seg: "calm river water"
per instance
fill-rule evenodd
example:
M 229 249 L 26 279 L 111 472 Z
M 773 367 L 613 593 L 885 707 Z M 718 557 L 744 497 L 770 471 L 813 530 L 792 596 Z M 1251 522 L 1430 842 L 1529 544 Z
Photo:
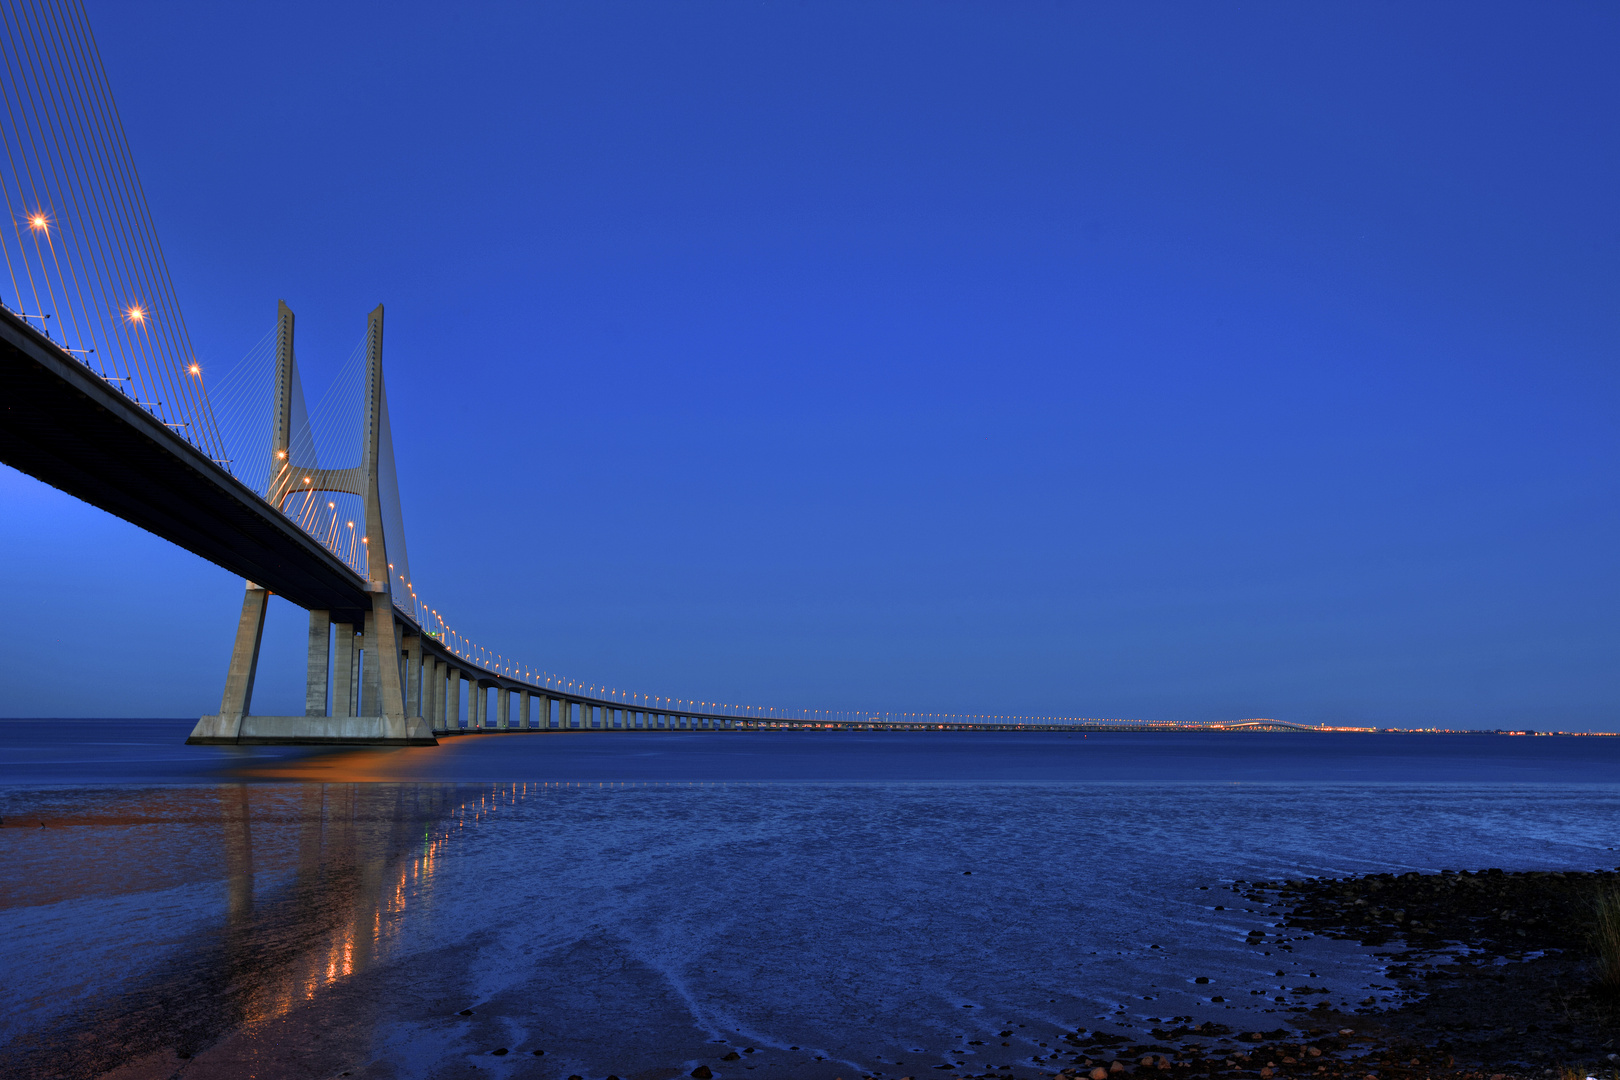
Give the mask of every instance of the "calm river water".
M 1387 993 L 1376 951 L 1325 939 L 1276 940 L 1275 916 L 1229 890 L 1233 880 L 1450 868 L 1594 868 L 1620 865 L 1620 738 L 1392 735 L 639 733 L 463 737 L 435 749 L 314 752 L 183 747 L 189 722 L 0 722 L 0 913 L 0 1076 L 278 1078 L 499 1076 L 668 1080 L 706 1063 L 717 1077 L 836 1078 L 966 1074 L 1039 1075 L 1054 1034 L 1084 1026 L 1129 1033 L 1185 1017 L 1269 1030 L 1288 1020 L 1298 986 L 1328 987 L 1335 1005 Z

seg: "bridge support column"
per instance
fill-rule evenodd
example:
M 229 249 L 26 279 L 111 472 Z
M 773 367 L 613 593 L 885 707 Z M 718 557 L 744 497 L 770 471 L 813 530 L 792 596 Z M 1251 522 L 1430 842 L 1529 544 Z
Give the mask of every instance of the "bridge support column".
M 359 667 L 360 699 L 358 716 L 381 716 L 379 698 L 381 687 L 376 613 L 375 609 L 365 614 L 361 638 L 362 654 Z
M 470 678 L 472 698 L 469 704 L 469 724 L 479 729 L 485 729 L 488 725 L 488 687 L 479 683 L 475 675 Z
M 520 709 L 518 727 L 524 730 L 531 729 L 531 709 L 532 695 L 527 689 L 520 692 Z
M 434 713 L 437 730 L 449 731 L 448 707 L 450 671 L 448 663 L 442 659 L 436 659 L 434 677 L 435 690 L 434 695 Z
M 495 691 L 496 707 L 495 727 L 499 730 L 509 730 L 513 690 L 500 685 Z
M 334 653 L 335 676 L 333 684 L 331 716 L 347 718 L 356 715 L 356 700 L 358 653 L 356 626 L 346 623 L 337 623 Z
M 404 637 L 404 647 L 402 657 L 404 665 L 404 712 L 407 717 L 425 716 L 422 698 L 422 682 L 423 649 L 420 635 L 410 634 Z
M 538 727 L 542 730 L 549 730 L 551 726 L 551 699 L 546 695 L 537 693 L 534 697 L 535 717 Z
M 237 742 L 243 719 L 249 712 L 269 593 L 249 582 L 246 589 L 219 713 L 215 716 L 201 718 L 187 742 Z
M 422 715 L 428 722 L 431 729 L 437 732 L 443 730 L 437 703 L 439 685 L 437 677 L 439 663 L 438 659 L 430 654 L 424 654 L 421 671 Z
M 461 692 L 462 673 L 457 669 L 447 665 L 447 679 L 446 712 L 445 717 L 447 729 L 460 732 L 461 728 Z
M 309 717 L 324 717 L 328 715 L 328 695 L 330 687 L 331 617 L 330 610 L 310 610 L 309 615 L 305 715 Z

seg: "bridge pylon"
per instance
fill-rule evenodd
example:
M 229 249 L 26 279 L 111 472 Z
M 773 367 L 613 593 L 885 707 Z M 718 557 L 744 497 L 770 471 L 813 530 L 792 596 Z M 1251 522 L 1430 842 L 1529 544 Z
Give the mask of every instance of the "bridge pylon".
M 258 716 L 250 710 L 270 591 L 248 580 L 219 713 L 201 717 L 187 741 L 192 744 L 268 744 L 435 745 L 437 740 L 421 713 L 420 692 L 407 692 L 420 682 L 420 631 L 401 617 L 393 598 L 394 578 L 382 490 L 384 460 L 393 460 L 382 365 L 384 307 L 380 304 L 368 315 L 365 346 L 363 437 L 358 465 L 324 469 L 314 457 L 312 439 L 299 439 L 293 407 L 296 376 L 293 313 L 284 301 L 278 302 L 270 477 L 266 500 L 279 510 L 297 493 L 336 492 L 357 496 L 364 504 L 363 588 L 368 604 L 348 610 L 310 609 L 309 614 L 305 716 Z

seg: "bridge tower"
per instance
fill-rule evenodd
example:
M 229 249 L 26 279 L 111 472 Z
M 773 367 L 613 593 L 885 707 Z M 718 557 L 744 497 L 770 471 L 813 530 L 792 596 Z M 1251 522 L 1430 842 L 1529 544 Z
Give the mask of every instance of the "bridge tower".
M 420 714 L 419 694 L 406 694 L 421 659 L 421 640 L 397 614 L 381 485 L 384 454 L 392 455 L 382 365 L 384 310 L 380 303 L 368 316 L 365 349 L 363 432 L 360 464 L 344 468 L 321 468 L 313 458 L 312 444 L 297 437 L 293 409 L 295 316 L 283 300 L 278 303 L 271 448 L 272 460 L 266 500 L 279 509 L 294 492 L 339 492 L 359 497 L 364 506 L 364 603 L 351 610 L 309 610 L 305 716 L 253 716 L 251 702 L 270 591 L 248 580 L 219 713 L 199 719 L 189 743 L 238 744 L 298 742 L 397 745 L 434 745 L 437 740 Z

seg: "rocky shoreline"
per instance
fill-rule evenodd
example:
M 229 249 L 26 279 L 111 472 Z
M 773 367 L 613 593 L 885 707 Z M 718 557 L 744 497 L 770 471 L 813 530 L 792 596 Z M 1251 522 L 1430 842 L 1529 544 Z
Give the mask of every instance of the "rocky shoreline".
M 1276 932 L 1254 930 L 1248 939 L 1253 947 L 1288 950 L 1290 940 L 1320 935 L 1388 947 L 1387 993 L 1363 999 L 1352 1008 L 1333 1007 L 1326 998 L 1303 1004 L 1326 988 L 1294 987 L 1289 1026 L 1261 1032 L 1235 1032 L 1214 1023 L 1151 1032 L 1155 1040 L 1147 1043 L 1102 1031 L 1081 1030 L 1063 1037 L 1073 1055 L 1056 1075 L 1064 1080 L 1107 1080 L 1143 1073 L 1253 1080 L 1300 1078 L 1383 1080 L 1452 1077 L 1462 1080 L 1544 1080 L 1546 1076 L 1620 1078 L 1620 996 L 1595 981 L 1592 935 L 1595 899 L 1620 888 L 1620 872 L 1488 871 L 1384 874 L 1348 878 L 1236 883 L 1231 888 L 1246 900 L 1274 908 Z
M 1281 925 L 1313 934 L 1356 940 L 1371 946 L 1394 945 L 1387 974 L 1398 990 L 1391 1005 L 1365 1000 L 1355 1017 L 1358 1033 L 1377 1036 L 1389 1049 L 1415 1047 L 1417 1055 L 1453 1062 L 1452 1069 L 1486 1069 L 1514 1076 L 1580 1069 L 1582 1076 L 1613 1073 L 1620 1058 L 1620 998 L 1597 985 L 1593 937 L 1595 900 L 1620 888 L 1620 872 L 1488 871 L 1386 874 L 1345 879 L 1253 884 L 1248 894 L 1267 894 L 1287 911 Z
M 1490 870 L 1237 883 L 1230 887 L 1246 900 L 1269 907 L 1274 931 L 1254 930 L 1248 940 L 1256 948 L 1290 951 L 1289 941 L 1320 935 L 1386 948 L 1388 988 L 1355 1004 L 1331 1005 L 1324 988 L 1294 987 L 1288 1006 L 1289 1026 L 1266 1031 L 1236 1031 L 1214 1022 L 1153 1029 L 1149 1038 L 1084 1028 L 1054 1037 L 1051 1047 L 1030 1063 L 1061 1080 L 1121 1080 L 1124 1076 L 1215 1077 L 1224 1080 L 1416 1080 L 1441 1076 L 1458 1080 L 1544 1080 L 1548 1077 L 1620 1079 L 1620 995 L 1596 984 L 1592 936 L 1595 900 L 1620 889 L 1620 872 L 1509 872 Z M 951 1075 L 974 1076 L 959 1065 Z

